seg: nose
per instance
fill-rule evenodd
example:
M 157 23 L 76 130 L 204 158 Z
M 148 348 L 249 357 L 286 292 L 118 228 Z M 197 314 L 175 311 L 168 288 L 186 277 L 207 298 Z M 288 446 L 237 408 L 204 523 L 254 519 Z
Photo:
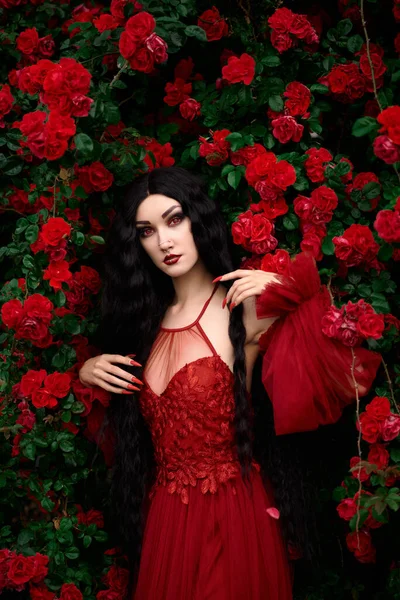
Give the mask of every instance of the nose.
M 160 249 L 164 251 L 171 247 L 172 244 L 171 240 L 165 240 L 159 243 L 159 245 Z

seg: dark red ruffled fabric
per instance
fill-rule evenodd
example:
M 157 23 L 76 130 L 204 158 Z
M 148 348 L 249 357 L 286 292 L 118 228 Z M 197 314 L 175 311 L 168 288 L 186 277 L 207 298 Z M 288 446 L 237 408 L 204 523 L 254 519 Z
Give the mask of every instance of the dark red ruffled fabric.
M 319 275 L 314 258 L 309 253 L 300 253 L 289 266 L 287 273 L 278 276 L 280 283 L 271 283 L 257 299 L 257 318 L 280 317 L 260 340 L 261 349 L 265 351 L 262 370 L 262 381 L 273 405 L 275 429 L 277 435 L 316 429 L 321 425 L 332 424 L 339 419 L 345 406 L 351 403 L 356 397 L 351 375 L 352 350 L 322 333 L 321 320 L 331 303 L 330 295 L 325 285 L 321 285 Z M 354 350 L 356 356 L 355 375 L 361 396 L 368 394 L 381 362 L 381 354 L 357 346 Z

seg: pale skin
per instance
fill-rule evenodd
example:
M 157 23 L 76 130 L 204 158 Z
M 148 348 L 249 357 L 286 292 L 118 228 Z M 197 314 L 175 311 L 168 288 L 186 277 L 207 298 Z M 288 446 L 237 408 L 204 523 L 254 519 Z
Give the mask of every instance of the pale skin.
M 146 198 L 138 208 L 136 216 L 136 226 L 139 230 L 141 243 L 155 265 L 172 278 L 175 291 L 175 299 L 164 315 L 162 326 L 168 328 L 180 328 L 192 323 L 200 312 L 206 300 L 210 297 L 214 287 L 213 277 L 206 269 L 200 258 L 192 236 L 189 218 L 183 214 L 179 202 L 164 195 L 155 194 Z M 234 352 L 228 333 L 229 319 L 229 311 L 243 303 L 243 322 L 246 330 L 245 351 L 247 375 L 247 388 L 250 389 L 253 368 L 259 351 L 258 341 L 277 318 L 257 319 L 256 310 L 256 299 L 270 282 L 279 281 L 275 274 L 257 270 L 245 270 L 239 269 L 229 273 L 221 274 L 219 281 L 235 280 L 229 291 L 221 285 L 215 293 L 201 321 L 202 327 L 224 362 L 233 370 Z M 85 361 L 79 372 L 80 382 L 89 387 L 98 386 L 110 392 L 125 394 L 141 389 L 142 382 L 117 365 L 132 365 L 132 357 L 115 354 L 102 354 Z M 166 264 L 163 259 L 170 255 L 180 256 L 179 261 L 174 264 Z

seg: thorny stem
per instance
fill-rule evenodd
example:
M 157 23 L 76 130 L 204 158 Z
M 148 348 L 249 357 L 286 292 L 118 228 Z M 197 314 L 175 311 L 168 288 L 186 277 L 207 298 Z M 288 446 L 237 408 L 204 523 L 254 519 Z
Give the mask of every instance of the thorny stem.
M 124 63 L 122 66 L 111 82 L 109 87 L 112 88 L 115 83 L 119 80 L 122 74 L 128 65 L 129 64 L 127 60 L 126 59 Z
M 389 371 L 386 363 L 382 356 L 382 364 L 384 368 L 387 379 L 388 384 L 392 401 L 397 411 L 400 415 L 400 411 L 396 401 L 395 398 L 393 387 L 393 383 L 391 379 Z
M 361 20 L 365 39 L 366 43 L 366 52 L 369 64 L 371 71 L 371 77 L 373 86 L 374 96 L 379 108 L 381 113 L 383 109 L 381 103 L 378 96 L 375 75 L 374 68 L 371 57 L 370 48 L 370 41 L 368 36 L 368 32 L 366 26 L 367 24 L 365 20 L 364 5 L 364 0 L 360 0 L 360 6 Z M 400 174 L 396 166 L 392 165 L 394 169 L 400 182 Z

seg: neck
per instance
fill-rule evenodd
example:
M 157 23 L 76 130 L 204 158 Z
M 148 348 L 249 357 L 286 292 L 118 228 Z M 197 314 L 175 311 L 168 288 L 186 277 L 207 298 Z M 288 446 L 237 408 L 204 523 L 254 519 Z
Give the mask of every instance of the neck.
M 173 283 L 175 291 L 175 297 L 173 303 L 174 306 L 183 308 L 186 304 L 195 304 L 204 301 L 212 292 L 214 287 L 212 275 L 208 272 L 201 261 L 198 261 L 196 265 L 187 273 L 181 277 L 173 278 Z

